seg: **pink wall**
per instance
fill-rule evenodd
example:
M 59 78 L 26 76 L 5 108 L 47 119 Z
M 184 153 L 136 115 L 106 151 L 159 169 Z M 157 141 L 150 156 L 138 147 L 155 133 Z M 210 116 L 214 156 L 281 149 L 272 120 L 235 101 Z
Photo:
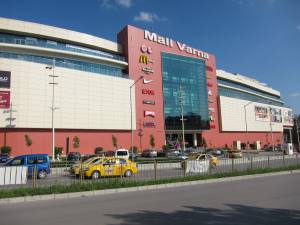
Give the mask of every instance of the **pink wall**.
M 106 150 L 113 150 L 112 139 L 112 134 L 117 138 L 119 147 L 130 148 L 130 132 L 128 131 L 124 132 L 120 131 L 103 131 L 81 130 L 56 130 L 55 135 L 56 141 L 55 139 L 56 146 L 63 147 L 65 152 L 66 146 L 66 138 L 69 137 L 70 141 L 69 150 L 74 151 L 72 139 L 76 136 L 78 136 L 80 140 L 79 149 L 75 150 L 85 154 L 94 154 L 95 147 L 101 146 Z M 43 129 L 13 129 L 12 131 L 8 131 L 0 130 L 0 146 L 3 146 L 5 141 L 5 132 L 6 134 L 6 145 L 12 147 L 12 155 L 26 154 L 37 153 L 43 153 L 52 154 L 52 135 L 51 130 Z M 25 144 L 25 140 L 24 135 L 27 134 L 32 140 L 32 146 L 28 147 Z

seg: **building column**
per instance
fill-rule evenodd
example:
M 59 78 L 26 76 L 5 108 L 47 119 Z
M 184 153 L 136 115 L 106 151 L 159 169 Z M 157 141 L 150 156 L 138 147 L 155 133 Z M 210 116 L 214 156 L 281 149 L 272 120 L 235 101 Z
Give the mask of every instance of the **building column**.
M 194 147 L 197 147 L 197 133 L 193 133 L 193 143 Z

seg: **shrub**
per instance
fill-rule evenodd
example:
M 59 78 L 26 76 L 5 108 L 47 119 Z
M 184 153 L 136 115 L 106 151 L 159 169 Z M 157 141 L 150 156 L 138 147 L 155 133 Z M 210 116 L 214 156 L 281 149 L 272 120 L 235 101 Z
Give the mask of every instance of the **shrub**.
M 99 146 L 95 148 L 95 154 L 97 155 L 101 155 L 103 151 L 103 147 L 99 147 Z
M 246 149 L 246 143 L 241 143 L 241 147 L 242 149 Z
M 130 153 L 133 149 L 134 154 L 135 153 L 139 152 L 138 151 L 138 150 L 137 146 L 133 146 L 131 147 L 130 148 Z
M 63 150 L 63 147 L 57 147 L 56 145 L 55 150 L 55 155 L 57 158 L 57 155 L 61 155 Z
M 150 136 L 150 140 L 149 143 L 152 148 L 156 147 L 155 146 L 155 140 L 154 135 L 151 134 Z
M 163 145 L 162 148 L 164 151 L 169 150 L 170 149 L 170 145 Z
M 9 146 L 2 146 L 1 148 L 1 152 L 2 154 L 6 154 L 10 155 L 12 148 Z

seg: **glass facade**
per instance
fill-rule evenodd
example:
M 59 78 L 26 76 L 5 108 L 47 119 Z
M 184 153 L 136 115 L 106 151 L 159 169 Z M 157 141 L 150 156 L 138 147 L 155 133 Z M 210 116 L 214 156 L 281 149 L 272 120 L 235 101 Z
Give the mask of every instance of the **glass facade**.
M 53 63 L 53 58 L 54 60 L 54 64 L 58 67 L 62 67 L 77 70 L 89 72 L 100 74 L 125 78 L 128 78 L 128 75 L 123 73 L 122 69 L 120 68 L 110 66 L 101 64 L 91 63 L 83 61 L 74 60 L 63 58 L 57 58 L 41 56 L 34 55 L 22 54 L 4 52 L 0 52 L 0 58 L 7 58 L 19 60 L 32 62 L 44 64 L 48 65 L 52 65 Z
M 0 43 L 17 44 L 22 45 L 26 45 L 53 49 L 66 51 L 73 52 L 90 55 L 94 56 L 98 56 L 123 61 L 125 61 L 125 57 L 110 53 L 85 47 L 77 45 L 69 44 L 61 42 L 39 38 L 37 38 L 25 36 L 0 33 Z
M 258 90 L 254 88 L 250 87 L 246 85 L 242 85 L 242 84 L 226 80 L 218 78 L 217 82 L 219 83 L 217 84 L 222 84 L 228 86 L 241 89 L 247 91 L 258 94 L 264 96 L 268 98 L 273 98 L 275 100 L 281 100 L 280 97 L 280 96 L 273 95 L 260 90 Z
M 181 115 L 181 99 L 182 99 L 185 130 L 198 130 L 209 129 L 208 97 L 207 94 L 206 68 L 205 61 L 200 59 L 187 57 L 166 53 L 162 53 L 162 68 L 163 84 L 164 106 L 165 126 L 165 130 L 182 130 Z
M 245 100 L 262 103 L 277 106 L 283 106 L 284 104 L 277 101 L 273 101 L 269 99 L 261 97 L 247 93 L 241 91 L 235 90 L 228 88 L 218 86 L 218 92 L 220 96 L 225 96 L 240 99 Z

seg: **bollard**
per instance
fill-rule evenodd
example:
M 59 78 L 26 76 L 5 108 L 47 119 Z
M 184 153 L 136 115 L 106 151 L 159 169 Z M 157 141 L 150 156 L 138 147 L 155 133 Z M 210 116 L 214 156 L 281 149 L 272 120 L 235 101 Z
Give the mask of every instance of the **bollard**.
M 157 163 L 155 159 L 154 162 L 154 179 L 157 180 Z
M 268 168 L 270 168 L 270 156 L 268 156 Z

